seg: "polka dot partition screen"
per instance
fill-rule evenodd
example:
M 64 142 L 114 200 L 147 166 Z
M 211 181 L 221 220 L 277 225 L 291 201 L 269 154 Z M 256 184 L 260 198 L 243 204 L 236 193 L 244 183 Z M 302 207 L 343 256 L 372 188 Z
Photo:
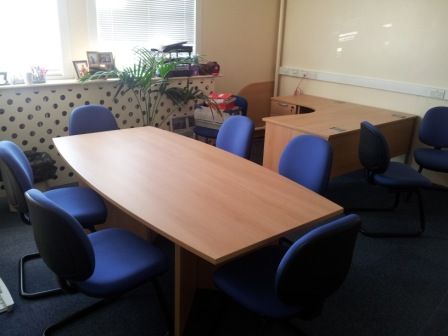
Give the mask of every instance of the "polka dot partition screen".
M 54 186 L 72 183 L 77 181 L 74 171 L 64 162 L 55 149 L 52 138 L 68 135 L 68 119 L 71 112 L 76 106 L 92 104 L 100 104 L 112 111 L 120 128 L 127 128 L 143 126 L 143 120 L 139 106 L 133 93 L 119 94 L 116 98 L 117 83 L 113 81 L 94 81 L 83 84 L 77 83 L 53 85 L 49 84 L 29 86 L 10 86 L 0 87 L 0 140 L 10 140 L 19 145 L 24 151 L 31 150 L 49 153 L 56 162 L 57 169 L 56 177 L 48 182 L 48 186 Z M 170 118 L 193 115 L 195 101 L 183 107 L 174 106 L 170 100 L 162 98 L 157 113 L 161 121 L 159 127 L 170 131 Z M 208 94 L 213 91 L 215 78 L 200 76 L 201 77 L 181 78 L 170 78 L 170 85 L 184 87 L 189 79 L 191 85 L 200 89 L 203 93 Z M 0 181 L 0 196 L 4 196 L 4 186 Z

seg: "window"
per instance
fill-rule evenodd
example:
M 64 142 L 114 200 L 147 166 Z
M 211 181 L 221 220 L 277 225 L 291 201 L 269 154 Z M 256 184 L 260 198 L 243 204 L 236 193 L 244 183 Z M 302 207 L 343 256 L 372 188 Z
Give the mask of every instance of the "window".
M 48 75 L 63 75 L 63 60 L 59 14 L 58 0 L 20 0 L 6 1 L 4 0 L 0 2 L 0 9 L 2 24 L 2 29 L 0 33 L 0 40 L 2 52 L 0 54 L 0 71 L 8 71 L 8 78 L 14 75 L 23 77 L 25 72 L 29 72 L 32 66 L 39 66 L 48 69 Z
M 189 44 L 195 46 L 195 12 L 196 0 L 92 0 L 95 1 L 97 45 L 101 51 L 112 51 L 119 65 L 132 63 L 132 50 L 136 47 L 158 48 L 162 45 L 185 41 Z

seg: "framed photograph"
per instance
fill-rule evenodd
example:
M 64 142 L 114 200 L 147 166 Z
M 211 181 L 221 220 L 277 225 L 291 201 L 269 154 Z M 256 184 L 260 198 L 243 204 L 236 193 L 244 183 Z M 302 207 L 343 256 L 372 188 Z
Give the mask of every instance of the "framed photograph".
M 87 60 L 89 68 L 100 68 L 99 57 L 98 52 L 94 51 L 87 51 Z
M 113 56 L 112 52 L 102 52 L 98 54 L 99 56 L 99 60 L 100 64 L 113 64 Z
M 0 85 L 6 85 L 8 84 L 7 77 L 7 72 L 0 72 Z
M 88 60 L 82 60 L 78 61 L 73 61 L 73 65 L 74 65 L 78 80 L 79 79 L 81 78 L 89 73 L 89 65 L 87 61 Z
M 88 51 L 87 54 L 87 59 L 90 71 L 96 71 L 100 70 L 102 71 L 106 71 L 114 69 L 114 60 L 112 52 L 102 52 Z

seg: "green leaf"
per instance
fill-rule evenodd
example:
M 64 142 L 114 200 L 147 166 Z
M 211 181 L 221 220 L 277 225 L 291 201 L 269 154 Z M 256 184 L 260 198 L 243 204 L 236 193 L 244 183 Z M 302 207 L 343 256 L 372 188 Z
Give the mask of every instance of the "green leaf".
M 195 56 L 191 58 L 174 61 L 166 58 L 162 52 L 151 50 L 144 48 L 135 48 L 136 62 L 131 66 L 125 67 L 121 70 L 115 69 L 108 71 L 100 71 L 93 74 L 89 74 L 80 79 L 80 82 L 86 82 L 92 80 L 99 79 L 118 78 L 118 86 L 114 97 L 132 91 L 138 101 L 143 118 L 147 125 L 151 125 L 155 120 L 155 112 L 163 96 L 165 96 L 172 101 L 175 106 L 183 106 L 192 100 L 200 100 L 206 103 L 214 110 L 221 114 L 221 112 L 216 104 L 205 95 L 201 90 L 191 87 L 188 78 L 185 87 L 170 87 L 168 77 L 170 72 L 174 70 L 180 64 L 196 64 L 201 60 L 201 56 Z

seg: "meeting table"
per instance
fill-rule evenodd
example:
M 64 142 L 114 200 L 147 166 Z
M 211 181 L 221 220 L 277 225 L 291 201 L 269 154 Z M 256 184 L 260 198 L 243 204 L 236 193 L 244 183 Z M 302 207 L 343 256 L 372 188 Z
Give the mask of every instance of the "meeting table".
M 264 245 L 276 243 L 280 237 L 301 228 L 305 229 L 323 222 L 332 217 L 342 214 L 343 209 L 335 203 L 266 168 L 215 147 L 178 134 L 153 127 L 148 126 L 111 131 L 54 138 L 54 142 L 59 153 L 77 174 L 81 182 L 94 189 L 111 205 L 131 221 L 135 221 L 149 230 L 166 238 L 174 244 L 174 335 L 182 335 L 197 288 L 212 286 L 210 276 L 213 269 L 221 264 L 248 253 Z

